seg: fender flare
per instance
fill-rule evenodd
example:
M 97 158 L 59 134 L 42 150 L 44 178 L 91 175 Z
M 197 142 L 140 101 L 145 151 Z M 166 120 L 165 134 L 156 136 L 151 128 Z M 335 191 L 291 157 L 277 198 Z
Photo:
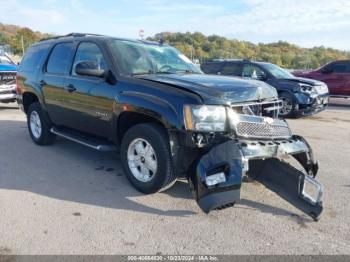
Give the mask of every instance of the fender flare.
M 121 115 L 125 112 L 131 112 L 145 115 L 154 119 L 162 124 L 166 129 L 171 130 L 181 130 L 184 124 L 182 115 L 180 116 L 173 105 L 157 96 L 151 94 L 143 93 L 135 91 L 124 91 L 119 94 L 119 96 L 115 99 L 116 101 L 113 106 L 113 132 L 116 133 L 118 129 L 118 123 Z

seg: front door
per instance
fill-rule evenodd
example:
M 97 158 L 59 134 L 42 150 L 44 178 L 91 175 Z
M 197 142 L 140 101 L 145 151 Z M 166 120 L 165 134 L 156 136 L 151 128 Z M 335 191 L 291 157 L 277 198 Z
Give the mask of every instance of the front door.
M 101 77 L 95 77 L 78 75 L 75 70 L 76 65 L 81 62 L 92 62 L 98 66 L 98 69 L 104 70 L 107 72 L 110 68 L 109 64 L 105 58 L 106 56 L 102 51 L 102 50 L 95 42 L 82 42 L 78 45 L 69 75 L 65 78 L 64 85 L 70 90 L 69 97 L 66 101 L 65 107 L 70 111 L 70 117 L 68 125 L 71 128 L 104 137 L 110 137 L 113 106 L 115 86 L 106 82 L 105 78 Z

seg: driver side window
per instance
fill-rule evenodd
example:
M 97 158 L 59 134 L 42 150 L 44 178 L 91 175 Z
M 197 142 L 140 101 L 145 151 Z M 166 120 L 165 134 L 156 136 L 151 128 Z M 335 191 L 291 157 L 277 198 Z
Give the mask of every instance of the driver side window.
M 254 65 L 246 64 L 248 65 L 244 65 L 243 71 L 242 73 L 242 77 L 250 78 L 255 79 L 262 79 L 265 75 L 264 71 L 258 67 Z
M 81 62 L 91 62 L 96 65 L 97 69 L 102 70 L 106 70 L 107 68 L 107 64 L 100 49 L 95 43 L 89 42 L 83 42 L 79 44 L 75 57 L 72 70 L 72 75 L 76 76 L 77 75 L 75 72 L 76 65 L 80 63 Z

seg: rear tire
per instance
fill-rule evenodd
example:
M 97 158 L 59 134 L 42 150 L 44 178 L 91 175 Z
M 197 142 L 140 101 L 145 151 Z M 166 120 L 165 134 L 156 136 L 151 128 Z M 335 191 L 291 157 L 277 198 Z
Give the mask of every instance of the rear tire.
M 173 169 L 172 160 L 170 150 L 170 145 L 168 136 L 165 131 L 160 125 L 152 123 L 146 124 L 139 124 L 130 128 L 124 136 L 122 140 L 120 153 L 121 159 L 126 176 L 132 185 L 140 192 L 147 194 L 163 191 L 171 187 L 176 181 L 177 177 Z
M 30 136 L 35 143 L 39 145 L 48 145 L 53 143 L 55 139 L 55 136 L 50 130 L 52 126 L 50 122 L 45 116 L 42 110 L 40 103 L 36 102 L 30 105 L 28 109 L 27 116 L 27 124 Z
M 279 94 L 279 99 L 282 100 L 283 106 L 282 104 L 282 108 L 279 112 L 279 116 L 286 118 L 291 118 L 295 116 L 295 111 L 297 106 L 295 97 L 291 94 L 287 92 L 283 92 Z

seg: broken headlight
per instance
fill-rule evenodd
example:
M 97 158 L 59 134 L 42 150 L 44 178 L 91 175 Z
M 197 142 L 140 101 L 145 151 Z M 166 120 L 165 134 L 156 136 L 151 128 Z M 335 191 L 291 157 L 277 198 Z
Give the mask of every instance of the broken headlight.
M 185 126 L 187 130 L 199 131 L 206 132 L 221 132 L 226 130 L 226 126 L 227 118 L 226 110 L 224 106 L 202 105 L 185 105 L 184 110 Z
M 301 92 L 308 94 L 312 96 L 313 96 L 317 95 L 317 91 L 314 86 L 309 85 L 305 84 L 299 84 Z

